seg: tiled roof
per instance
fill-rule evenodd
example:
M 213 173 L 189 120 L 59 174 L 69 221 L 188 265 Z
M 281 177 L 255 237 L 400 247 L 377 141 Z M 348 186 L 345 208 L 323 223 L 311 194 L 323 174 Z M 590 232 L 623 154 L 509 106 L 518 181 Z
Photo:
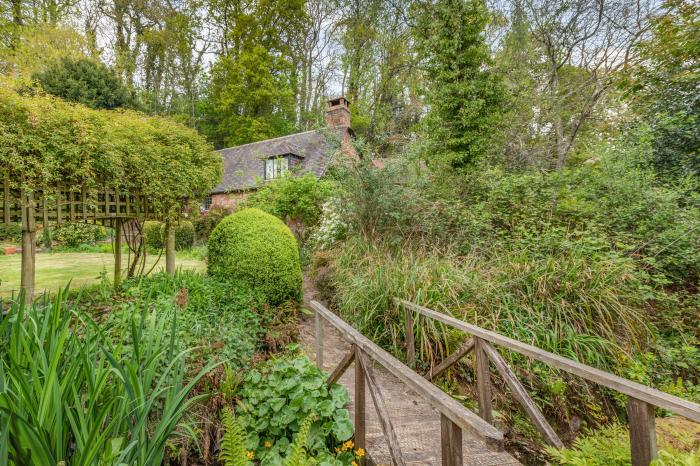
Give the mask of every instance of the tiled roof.
M 301 158 L 301 172 L 313 172 L 318 178 L 324 175 L 331 159 L 340 146 L 340 142 L 346 129 L 336 130 L 314 130 L 224 149 L 218 151 L 222 156 L 224 167 L 223 181 L 212 192 L 219 193 L 251 189 L 260 185 L 264 177 L 265 160 L 271 157 L 287 154 L 294 154 Z

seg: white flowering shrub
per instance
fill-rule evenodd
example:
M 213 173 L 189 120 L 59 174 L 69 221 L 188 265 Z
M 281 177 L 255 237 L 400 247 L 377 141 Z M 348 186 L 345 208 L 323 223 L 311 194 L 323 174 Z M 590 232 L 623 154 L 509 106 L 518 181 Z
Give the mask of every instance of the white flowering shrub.
M 344 210 L 340 198 L 333 198 L 323 204 L 321 218 L 318 228 L 313 234 L 311 238 L 311 243 L 315 249 L 323 250 L 328 249 L 336 242 L 344 237 L 348 229 L 348 224 L 343 220 L 344 216 Z

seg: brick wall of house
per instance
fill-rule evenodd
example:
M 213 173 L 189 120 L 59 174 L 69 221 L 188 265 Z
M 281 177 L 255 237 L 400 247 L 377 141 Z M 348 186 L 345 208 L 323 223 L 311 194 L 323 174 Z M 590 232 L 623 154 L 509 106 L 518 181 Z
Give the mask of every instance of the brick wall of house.
M 235 210 L 240 203 L 247 198 L 250 193 L 248 192 L 235 192 L 231 193 L 227 193 L 213 194 L 211 207 L 217 206 Z

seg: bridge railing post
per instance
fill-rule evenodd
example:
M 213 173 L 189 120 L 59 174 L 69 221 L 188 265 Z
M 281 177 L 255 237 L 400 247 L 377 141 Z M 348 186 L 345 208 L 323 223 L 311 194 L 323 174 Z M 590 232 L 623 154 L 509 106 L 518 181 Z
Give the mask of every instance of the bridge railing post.
M 355 345 L 355 417 L 355 442 L 356 448 L 361 448 L 366 450 L 366 393 L 365 372 L 362 366 L 361 349 Z
M 323 352 L 323 346 L 324 334 L 323 319 L 318 312 L 315 312 L 315 336 L 316 364 L 319 369 L 323 370 L 323 362 L 324 357 Z
M 443 414 L 441 414 L 441 448 L 442 466 L 463 466 L 462 434 L 462 429 Z
M 416 359 L 415 344 L 414 328 L 413 317 L 413 311 L 406 307 L 404 307 L 405 319 L 405 337 L 406 349 L 407 365 L 412 368 L 415 368 Z
M 647 466 L 656 458 L 657 454 L 655 423 L 655 406 L 629 396 L 627 407 L 630 441 L 632 466 Z
M 480 338 L 475 337 L 474 360 L 474 369 L 477 385 L 479 408 L 479 415 L 485 421 L 491 424 L 493 423 L 492 406 L 492 391 L 488 357 L 484 349 L 485 342 Z

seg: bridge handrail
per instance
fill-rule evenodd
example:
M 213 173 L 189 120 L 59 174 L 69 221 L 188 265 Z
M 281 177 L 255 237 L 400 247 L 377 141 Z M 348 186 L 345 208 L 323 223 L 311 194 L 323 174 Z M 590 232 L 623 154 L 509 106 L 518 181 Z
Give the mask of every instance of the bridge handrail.
M 687 418 L 696 422 L 700 422 L 700 405 L 633 381 L 538 348 L 533 346 L 465 322 L 450 316 L 399 298 L 394 298 L 394 302 L 417 313 L 441 322 L 456 329 L 461 330 L 474 336 L 509 349 L 534 359 L 632 397 Z
M 310 306 L 320 316 L 335 327 L 344 337 L 382 366 L 390 373 L 407 385 L 423 398 L 434 408 L 459 427 L 473 432 L 484 439 L 488 446 L 496 450 L 503 450 L 503 433 L 422 377 L 386 351 L 381 348 L 322 305 L 315 301 L 311 301 Z

